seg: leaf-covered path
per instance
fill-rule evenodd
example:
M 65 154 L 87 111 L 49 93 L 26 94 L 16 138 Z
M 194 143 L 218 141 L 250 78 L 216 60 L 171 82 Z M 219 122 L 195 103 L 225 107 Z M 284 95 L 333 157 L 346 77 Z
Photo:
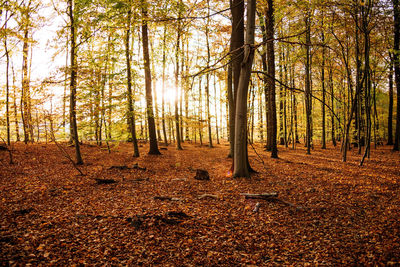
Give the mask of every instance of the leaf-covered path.
M 9 158 L 7 151 L 0 151 L 0 265 L 42 264 L 65 265 L 97 264 L 132 265 L 235 265 L 328 264 L 377 264 L 400 265 L 400 155 L 391 151 L 389 147 L 378 147 L 362 167 L 358 166 L 360 156 L 352 149 L 348 163 L 341 162 L 338 148 L 329 147 L 325 150 L 316 149 L 307 156 L 302 145 L 293 150 L 280 147 L 279 159 L 270 159 L 260 144 L 255 147 L 265 163 L 249 148 L 251 165 L 259 172 L 250 179 L 234 179 L 225 177 L 232 162 L 227 157 L 228 146 L 224 144 L 212 149 L 185 143 L 183 151 L 177 151 L 172 145 L 159 156 L 147 155 L 148 145 L 142 145 L 140 158 L 132 158 L 132 145 L 121 143 L 113 148 L 110 155 L 105 148 L 86 145 L 82 147 L 85 164 L 81 168 L 86 175 L 82 177 L 54 144 L 14 145 L 14 165 L 8 165 Z M 259 193 L 278 192 L 281 203 L 255 199 L 247 200 L 241 193 Z M 196 169 L 207 169 L 210 175 L 211 181 L 194 180 Z M 95 179 L 114 179 L 116 183 L 98 185 Z M 258 201 L 259 212 L 252 212 Z M 66 150 L 73 156 L 73 147 Z M 111 166 L 128 166 L 123 168 Z

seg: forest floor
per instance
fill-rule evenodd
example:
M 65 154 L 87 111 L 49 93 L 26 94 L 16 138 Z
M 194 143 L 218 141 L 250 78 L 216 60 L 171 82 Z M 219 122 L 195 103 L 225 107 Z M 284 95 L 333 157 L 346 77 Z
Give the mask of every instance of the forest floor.
M 121 143 L 113 145 L 111 155 L 104 146 L 82 145 L 82 151 L 85 164 L 79 167 L 85 175 L 81 175 L 54 144 L 13 144 L 14 165 L 10 165 L 8 151 L 0 151 L 0 265 L 90 265 L 155 265 L 172 266 L 181 265 L 224 266 L 251 265 L 400 265 L 400 154 L 392 152 L 387 145 L 372 149 L 371 159 L 367 159 L 363 167 L 359 166 L 360 157 L 353 148 L 346 163 L 341 162 L 340 149 L 329 146 L 325 151 L 317 147 L 307 156 L 302 144 L 294 150 L 279 146 L 279 159 L 270 159 L 269 152 L 264 151 L 261 144 L 255 145 L 258 155 L 249 146 L 250 162 L 257 172 L 251 179 L 226 177 L 232 161 L 227 158 L 228 144 L 222 144 L 212 148 L 185 143 L 182 152 L 171 145 L 159 156 L 147 155 L 147 144 L 142 144 L 140 158 L 132 158 L 132 144 Z M 269 201 L 258 199 L 245 199 L 242 193 L 261 193 L 278 192 L 280 201 Z M 210 180 L 204 181 L 193 179 L 198 168 L 209 170 Z M 115 179 L 113 184 L 97 184 L 96 179 Z M 74 155 L 73 148 L 63 144 L 70 155 Z M 253 211 L 258 202 L 259 211 Z M 111 166 L 128 166 L 125 169 Z

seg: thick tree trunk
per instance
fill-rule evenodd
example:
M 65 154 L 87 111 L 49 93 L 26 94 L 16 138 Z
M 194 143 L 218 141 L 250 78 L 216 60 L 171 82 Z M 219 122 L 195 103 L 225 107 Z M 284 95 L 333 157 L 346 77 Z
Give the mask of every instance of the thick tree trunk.
M 74 15 L 75 11 L 74 4 L 74 0 L 68 0 L 69 11 L 70 23 L 70 37 L 71 41 L 70 60 L 71 69 L 70 80 L 70 119 L 72 131 L 72 135 L 74 143 L 75 148 L 76 160 L 76 164 L 79 165 L 83 164 L 82 156 L 81 156 L 79 140 L 77 127 L 76 112 L 76 91 L 77 83 L 76 85 L 77 72 L 77 68 L 76 45 L 76 28 Z
M 230 154 L 234 157 L 235 123 L 236 105 L 237 91 L 239 83 L 241 64 L 243 60 L 244 31 L 244 0 L 231 0 L 230 5 L 232 16 L 232 22 L 231 41 L 230 45 L 231 55 L 231 64 L 230 64 L 233 83 L 233 88 L 228 94 L 230 132 L 230 147 L 231 151 Z M 229 73 L 228 75 L 228 81 L 229 79 Z M 229 94 L 231 92 L 231 97 Z M 229 84 L 228 89 L 229 91 Z
M 234 168 L 233 177 L 249 177 L 250 166 L 248 166 L 247 155 L 247 102 L 248 88 L 251 75 L 252 66 L 254 55 L 254 48 L 252 47 L 254 43 L 255 20 L 256 0 L 247 0 L 247 19 L 246 42 L 244 50 L 244 58 L 241 67 L 238 91 L 237 94 L 235 120 L 236 124 L 235 127 Z
M 146 101 L 146 106 L 149 134 L 150 143 L 149 154 L 157 155 L 161 154 L 158 149 L 158 144 L 156 130 L 154 115 L 152 94 L 151 81 L 150 61 L 149 52 L 148 35 L 147 12 L 147 3 L 143 0 L 142 1 L 142 16 L 143 14 L 142 23 L 142 36 L 143 52 L 145 75 Z

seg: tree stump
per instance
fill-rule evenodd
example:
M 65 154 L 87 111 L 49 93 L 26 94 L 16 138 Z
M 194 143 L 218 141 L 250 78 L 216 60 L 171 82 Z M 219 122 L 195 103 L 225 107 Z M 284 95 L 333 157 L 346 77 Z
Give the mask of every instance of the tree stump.
M 209 174 L 207 170 L 199 169 L 197 169 L 196 172 L 196 174 L 194 178 L 198 180 L 210 180 Z

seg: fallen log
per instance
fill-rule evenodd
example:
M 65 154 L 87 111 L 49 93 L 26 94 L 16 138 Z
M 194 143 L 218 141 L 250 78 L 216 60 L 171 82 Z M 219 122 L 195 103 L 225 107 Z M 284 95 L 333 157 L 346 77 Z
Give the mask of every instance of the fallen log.
M 167 200 L 172 201 L 181 201 L 181 199 L 167 196 L 154 196 L 153 199 L 155 200 L 159 200 L 163 201 Z
M 298 206 L 294 204 L 284 200 L 277 198 L 278 197 L 278 193 L 276 192 L 272 192 L 270 193 L 253 194 L 247 193 L 243 193 L 240 195 L 244 195 L 246 199 L 261 199 L 266 200 L 272 202 L 276 202 L 284 204 L 284 205 L 296 208 L 296 210 L 300 210 L 305 209 L 301 206 Z M 253 211 L 253 212 L 257 212 L 259 209 L 260 203 L 257 203 Z
M 147 177 L 145 178 L 139 178 L 127 180 L 130 182 L 137 182 L 148 181 L 151 179 Z
M 262 199 L 269 200 L 269 199 L 278 197 L 278 193 L 277 192 L 274 192 L 270 193 L 264 193 L 256 194 L 244 193 L 240 194 L 245 196 L 245 199 Z
M 96 183 L 100 185 L 101 184 L 110 184 L 117 183 L 117 181 L 113 179 L 109 179 L 95 178 Z

